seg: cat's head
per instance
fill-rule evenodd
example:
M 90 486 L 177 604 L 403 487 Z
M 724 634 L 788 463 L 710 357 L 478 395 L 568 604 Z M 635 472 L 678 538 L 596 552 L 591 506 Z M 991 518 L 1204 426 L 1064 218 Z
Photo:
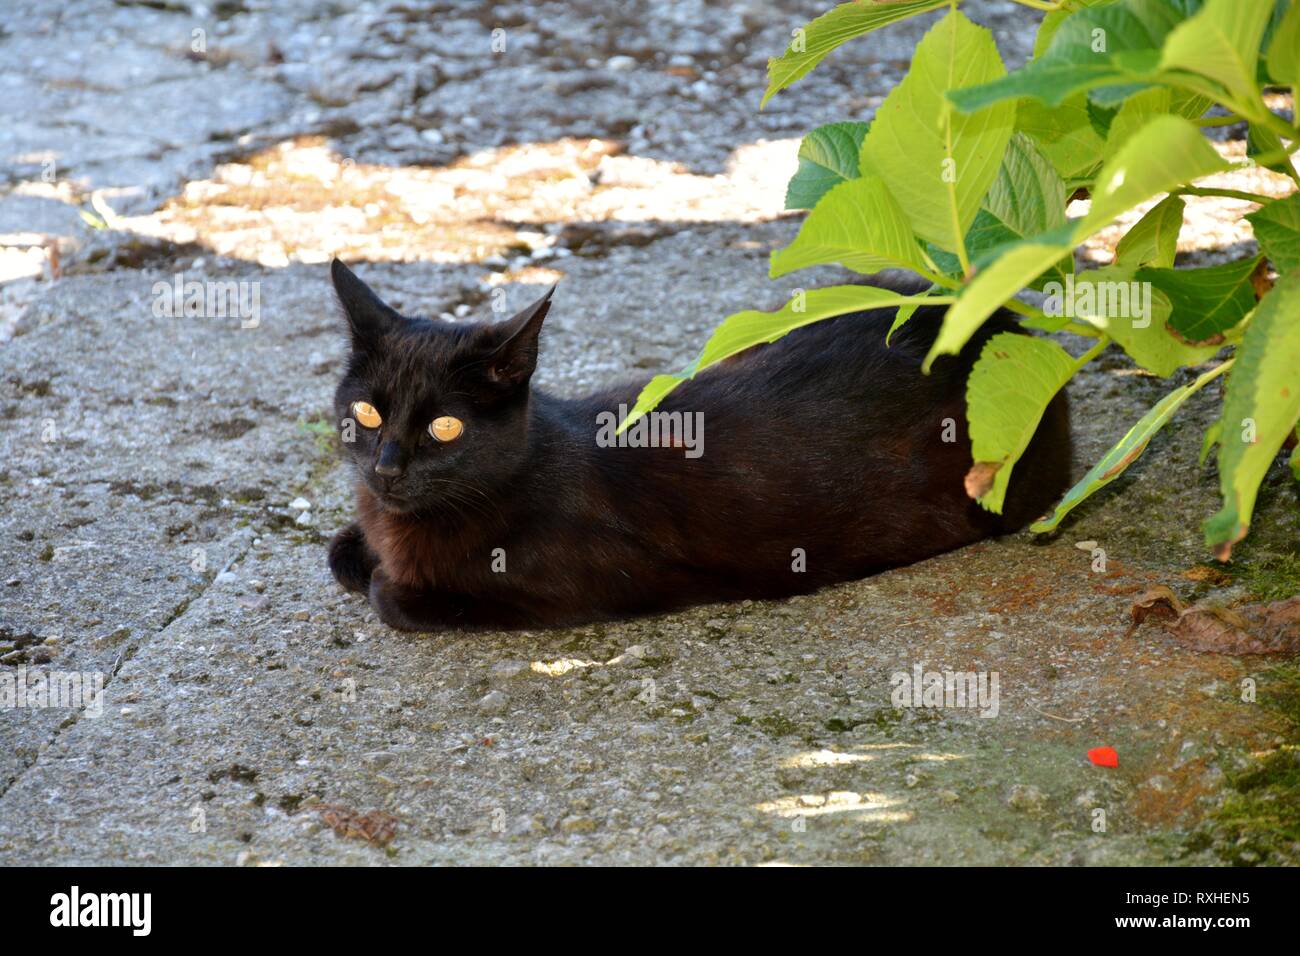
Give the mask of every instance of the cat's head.
M 402 513 L 472 513 L 490 507 L 488 496 L 505 485 L 522 466 L 528 452 L 529 381 L 536 366 L 539 334 L 554 288 L 505 323 L 456 323 L 404 317 L 383 302 L 347 267 L 336 259 L 331 266 L 332 280 L 350 332 L 351 349 L 343 378 L 335 394 L 335 410 L 345 451 L 360 477 L 387 510 Z

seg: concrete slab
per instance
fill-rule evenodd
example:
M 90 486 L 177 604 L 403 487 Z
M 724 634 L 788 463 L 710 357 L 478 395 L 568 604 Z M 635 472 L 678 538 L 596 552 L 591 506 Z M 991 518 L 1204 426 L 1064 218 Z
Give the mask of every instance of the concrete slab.
M 733 604 L 596 627 L 501 634 L 396 635 L 328 578 L 322 542 L 350 518 L 348 478 L 331 445 L 328 406 L 343 349 L 323 262 L 339 250 L 399 309 L 456 321 L 488 317 L 495 290 L 516 307 L 559 278 L 537 382 L 569 395 L 623 377 L 681 367 L 727 312 L 780 305 L 795 283 L 766 280 L 766 256 L 799 228 L 781 213 L 779 184 L 800 132 L 819 122 L 869 114 L 903 69 L 922 22 L 850 47 L 759 115 L 762 63 L 812 11 L 801 4 L 676 5 L 649 23 L 604 5 L 458 7 L 429 18 L 413 7 L 325 12 L 315 3 L 223 5 L 219 16 L 87 0 L 54 17 L 26 0 L 0 11 L 0 86 L 28 105 L 0 140 L 0 223 L 68 241 L 61 275 L 8 284 L 0 306 L 0 486 L 0 680 L 24 668 L 101 674 L 106 683 L 102 714 L 71 708 L 0 711 L 0 862 L 13 863 L 1295 863 L 1293 756 L 1300 733 L 1300 676 L 1291 662 L 1196 654 L 1153 627 L 1127 633 L 1132 596 L 1156 582 L 1225 601 L 1275 599 L 1296 592 L 1299 520 L 1294 483 L 1280 462 L 1263 489 L 1252 534 L 1228 569 L 1209 568 L 1197 525 L 1216 507 L 1216 477 L 1195 462 L 1213 396 L 1195 397 L 1137 465 L 1046 542 L 1019 535 L 789 602 Z M 1072 383 L 1079 473 L 1169 388 L 1108 353 Z M 998 712 L 893 706 L 895 678 L 916 669 L 997 672 Z M 160 316 L 156 287 L 180 276 L 256 289 L 257 320 Z M 1243 237 L 1231 204 L 1201 199 L 1180 252 L 1210 262 Z M 1011 61 L 1024 56 L 1023 7 L 992 2 L 963 5 L 994 28 Z M 304 187 L 304 155 L 318 172 L 351 169 L 358 191 L 332 203 Z M 76 212 L 100 187 L 121 219 L 95 231 Z M 60 56 L 100 29 L 114 56 Z M 589 163 L 565 144 L 588 136 L 617 147 Z M 209 59 L 192 59 L 185 41 L 194 26 L 208 28 Z M 1118 750 L 1118 768 L 1094 767 L 1085 754 L 1098 745 Z M 43 150 L 59 154 L 57 182 L 38 187 Z M 477 50 L 499 26 L 510 35 L 502 58 Z M 843 278 L 820 269 L 791 279 L 810 287 Z M 546 172 L 536 156 L 569 157 Z

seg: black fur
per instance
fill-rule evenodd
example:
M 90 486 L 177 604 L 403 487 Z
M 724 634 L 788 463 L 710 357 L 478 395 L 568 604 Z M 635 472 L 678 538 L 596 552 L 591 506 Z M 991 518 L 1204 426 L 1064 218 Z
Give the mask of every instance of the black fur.
M 962 481 L 972 462 L 964 412 L 966 375 L 989 335 L 1018 327 L 1003 314 L 987 323 L 959 356 L 940 358 L 927 376 L 919 366 L 940 325 L 942 309 L 922 308 L 884 345 L 892 309 L 842 316 L 800 329 L 771 345 L 754 348 L 678 387 L 659 410 L 704 413 L 704 455 L 689 459 L 681 447 L 623 448 L 597 445 L 597 414 L 632 405 L 642 383 L 631 383 L 576 400 L 558 399 L 529 387 L 550 294 L 504 324 L 456 324 L 404 318 L 385 306 L 342 263 L 333 263 L 334 283 L 352 329 L 353 350 L 335 400 L 341 422 L 356 399 L 372 403 L 385 419 L 376 433 L 360 428 L 346 452 L 357 469 L 359 519 L 331 542 L 330 566 L 343 587 L 367 593 L 382 620 L 401 629 L 556 624 L 658 611 L 707 601 L 786 596 L 903 565 L 1023 526 L 1046 510 L 1067 485 L 1071 453 L 1066 397 L 1057 396 L 1011 478 L 1005 516 L 991 515 L 967 497 Z M 464 435 L 445 445 L 428 438 L 427 423 L 444 414 L 464 421 Z M 400 465 L 401 477 L 383 479 L 373 470 L 386 443 L 385 461 Z M 955 423 L 956 442 L 941 440 L 948 419 Z

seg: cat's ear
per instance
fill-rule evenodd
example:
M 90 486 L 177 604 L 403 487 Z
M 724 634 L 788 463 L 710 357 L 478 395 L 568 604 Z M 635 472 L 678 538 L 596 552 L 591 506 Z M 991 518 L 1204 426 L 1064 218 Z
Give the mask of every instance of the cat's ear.
M 494 349 L 487 361 L 487 375 L 494 383 L 508 387 L 518 386 L 527 382 L 535 370 L 538 353 L 538 339 L 541 327 L 549 309 L 551 297 L 557 287 L 553 284 L 539 299 L 505 322 L 491 328 L 494 334 L 502 339 L 501 344 Z
M 385 332 L 404 322 L 402 316 L 387 305 L 360 279 L 336 257 L 331 263 L 331 277 L 336 294 L 345 314 L 352 336 L 354 345 L 360 347 L 378 338 Z

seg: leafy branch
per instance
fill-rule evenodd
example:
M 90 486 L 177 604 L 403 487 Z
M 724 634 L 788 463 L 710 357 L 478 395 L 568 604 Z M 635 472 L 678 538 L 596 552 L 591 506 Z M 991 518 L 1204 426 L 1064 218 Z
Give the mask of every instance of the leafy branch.
M 1226 380 L 1222 413 L 1204 437 L 1203 457 L 1217 449 L 1223 507 L 1203 524 L 1207 546 L 1224 561 L 1246 533 L 1263 476 L 1300 421 L 1300 191 L 1279 197 L 1198 182 L 1234 169 L 1203 135 L 1206 128 L 1246 122 L 1249 162 L 1300 182 L 1292 157 L 1300 146 L 1300 129 L 1267 106 L 1263 88 L 1300 89 L 1300 0 L 1016 0 L 1043 13 L 1030 62 L 1008 73 L 991 34 L 962 15 L 957 0 L 856 0 L 835 7 L 796 32 L 785 54 L 770 61 L 764 103 L 803 77 L 839 45 L 910 17 L 948 8 L 917 46 L 909 70 L 868 123 L 855 120 L 821 126 L 804 136 L 786 207 L 809 210 L 796 239 L 771 257 L 771 277 L 830 262 L 867 275 L 888 268 L 908 269 L 930 283 L 929 291 L 910 296 L 868 286 L 845 286 L 802 293 L 776 313 L 741 312 L 724 319 L 694 363 L 675 375 L 657 375 L 640 395 L 625 428 L 684 381 L 730 355 L 825 318 L 868 308 L 896 309 L 895 330 L 922 305 L 946 306 L 942 327 L 924 366 L 963 347 L 995 311 L 1009 309 L 1030 329 L 1084 335 L 1093 343 L 1077 360 L 1051 338 L 998 334 L 983 347 L 966 388 L 973 459 L 966 492 L 991 511 L 1001 512 L 1010 476 L 1049 402 L 1077 371 L 1113 342 L 1150 374 L 1169 379 L 1183 369 L 1200 369 L 1191 382 L 1173 389 L 1133 425 L 1034 530 L 1051 531 L 1079 504 L 1119 476 L 1190 397 L 1221 376 Z M 1174 267 L 1187 196 L 1232 198 L 1259 205 L 1249 215 L 1260 253 L 1209 268 Z M 1083 273 L 1074 270 L 1075 248 L 1138 207 L 1146 211 L 1120 238 L 1113 264 Z M 1065 214 L 1072 196 L 1089 199 L 1087 214 L 1071 219 Z M 1041 309 L 1017 298 L 1028 289 L 1047 296 Z M 1300 450 L 1292 465 L 1300 478 Z M 1216 105 L 1228 115 L 1206 115 Z

